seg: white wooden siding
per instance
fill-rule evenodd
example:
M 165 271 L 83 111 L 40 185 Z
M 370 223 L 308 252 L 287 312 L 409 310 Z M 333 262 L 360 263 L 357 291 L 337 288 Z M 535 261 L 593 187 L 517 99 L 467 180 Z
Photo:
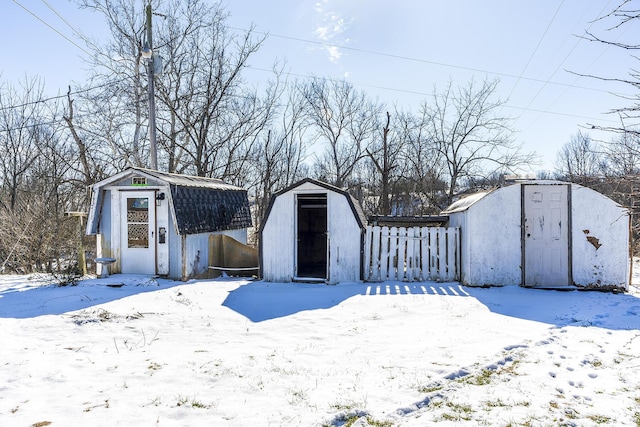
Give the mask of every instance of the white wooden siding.
M 460 276 L 460 228 L 448 227 L 419 227 L 405 228 L 368 226 L 366 231 L 364 265 L 364 280 L 371 281 L 402 280 L 407 281 L 458 281 Z
M 329 249 L 329 277 L 328 284 L 334 284 L 344 282 L 352 282 L 360 280 L 361 247 L 362 239 L 361 230 L 352 211 L 347 198 L 342 194 L 332 192 L 328 192 L 327 205 Z
M 329 250 L 329 276 L 326 283 L 333 284 L 360 281 L 362 232 L 345 195 L 311 183 L 305 183 L 276 197 L 263 227 L 261 237 L 261 245 L 262 273 L 264 281 L 275 282 L 291 282 L 295 276 L 296 224 L 296 211 L 295 200 L 297 194 L 327 193 L 327 230 Z
M 272 282 L 290 282 L 294 275 L 295 245 L 295 219 L 294 192 L 290 192 L 280 195 L 275 199 L 268 218 L 267 217 L 262 232 L 262 267 L 264 280 Z

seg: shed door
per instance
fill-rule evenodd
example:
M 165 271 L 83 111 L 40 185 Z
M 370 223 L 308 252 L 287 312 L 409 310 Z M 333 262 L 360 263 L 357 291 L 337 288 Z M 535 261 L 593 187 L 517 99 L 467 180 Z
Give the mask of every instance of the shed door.
M 156 269 L 155 214 L 155 201 L 154 192 L 122 191 L 121 196 L 121 263 L 122 273 L 145 274 L 156 274 Z
M 569 262 L 570 252 L 569 200 L 570 194 L 569 185 L 523 185 L 523 263 L 524 267 L 523 276 L 523 286 L 534 287 L 561 287 L 570 285 L 570 266 Z
M 327 193 L 320 193 L 318 194 L 297 194 L 297 253 L 296 276 L 300 278 L 320 279 L 327 280 L 327 262 L 328 258 L 327 229 Z

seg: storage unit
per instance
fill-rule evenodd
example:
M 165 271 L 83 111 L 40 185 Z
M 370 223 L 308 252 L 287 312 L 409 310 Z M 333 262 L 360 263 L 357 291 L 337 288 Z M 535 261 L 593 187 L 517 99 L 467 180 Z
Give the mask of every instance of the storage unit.
M 344 190 L 325 183 L 307 178 L 274 194 L 271 199 L 260 229 L 260 254 L 261 276 L 265 281 L 280 282 L 302 281 L 307 282 L 323 282 L 331 284 L 358 281 L 362 279 L 362 265 L 363 239 L 366 220 L 359 203 Z
M 97 234 L 97 258 L 115 258 L 115 262 L 110 266 L 110 273 L 127 273 L 157 275 L 184 280 L 205 272 L 208 267 L 209 235 L 214 234 L 225 234 L 243 243 L 247 242 L 247 228 L 251 226 L 251 218 L 246 190 L 225 183 L 217 179 L 173 174 L 133 167 L 95 184 L 92 188 L 92 199 L 87 222 L 87 234 Z M 101 265 L 97 265 L 97 273 L 101 275 Z
M 461 280 L 464 285 L 484 286 L 521 285 L 527 287 L 554 288 L 580 288 L 610 290 L 624 290 L 628 288 L 630 275 L 629 238 L 630 216 L 628 210 L 594 190 L 572 183 L 542 180 L 538 181 L 526 181 L 469 196 L 449 206 L 441 215 L 449 215 L 449 226 L 461 228 Z

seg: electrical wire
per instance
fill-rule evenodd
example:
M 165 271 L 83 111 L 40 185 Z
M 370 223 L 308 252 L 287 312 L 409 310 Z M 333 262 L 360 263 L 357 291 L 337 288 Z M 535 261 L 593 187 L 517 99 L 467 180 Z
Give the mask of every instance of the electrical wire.
M 508 100 L 515 90 L 523 76 L 530 64 L 538 49 L 542 43 L 555 19 L 563 4 L 564 4 L 564 0 L 562 0 L 558 6 L 554 14 L 548 24 L 544 32 L 540 38 L 536 46 L 530 56 L 526 64 L 517 79 L 511 91 L 507 97 Z
M 92 55 L 90 53 L 71 39 L 59 31 L 47 22 L 38 16 L 23 5 L 17 0 L 13 0 L 13 2 L 42 23 L 43 24 L 52 30 L 60 36 L 79 49 L 88 55 Z
M 364 49 L 322 42 L 272 33 L 252 30 L 252 32 L 270 37 L 279 38 L 313 44 L 322 46 L 335 47 L 346 50 L 408 61 L 412 62 L 416 62 L 444 67 L 476 72 L 503 77 L 518 79 L 540 83 L 545 83 L 560 86 L 568 86 L 580 89 L 605 93 L 609 93 L 609 91 L 588 87 L 578 86 L 557 82 L 550 82 L 546 80 L 537 78 L 533 78 L 489 70 L 463 66 L 418 58 Z M 228 28 L 233 30 L 245 32 L 249 30 L 236 27 L 230 26 Z
M 541 79 L 524 77 L 524 73 L 554 20 L 562 4 L 556 10 L 556 11 L 525 67 L 519 76 L 487 70 L 461 66 L 417 58 L 346 46 L 338 45 L 306 39 L 252 30 L 254 33 L 262 35 L 324 46 L 329 46 L 362 53 L 440 66 L 490 74 L 498 76 L 543 83 L 546 85 L 550 84 L 573 88 L 605 93 L 610 93 L 610 91 L 587 87 L 550 81 Z M 104 84 L 60 95 L 16 105 L 4 107 L 0 107 L 0 111 L 22 107 L 63 98 L 69 95 L 75 95 L 87 92 L 113 84 L 113 82 L 108 82 Z M 533 100 L 525 107 L 520 107 L 505 105 L 505 107 L 526 111 L 545 113 L 562 116 L 596 120 L 609 121 L 605 119 L 598 119 L 565 113 L 533 109 L 529 108 Z M 421 92 L 373 85 L 354 83 L 355 86 L 367 87 L 395 92 L 429 96 L 430 94 Z M 17 1 L 13 1 L 37 19 L 74 45 L 89 55 L 91 54 L 44 21 Z M 81 37 L 80 33 L 51 6 L 46 0 L 41 1 L 50 9 L 75 33 Z M 282 74 L 306 78 L 311 76 L 284 72 Z M 250 66 L 246 68 L 273 73 L 274 71 Z M 249 30 L 230 26 L 229 29 L 245 32 Z M 323 79 L 333 81 L 329 77 Z M 556 73 L 557 69 L 552 75 Z
M 85 39 L 83 35 L 64 18 L 59 12 L 55 9 L 45 0 L 40 0 L 62 21 L 80 38 L 84 40 Z
M 124 77 L 123 79 L 114 81 L 110 81 L 99 85 L 87 88 L 68 92 L 67 94 L 54 96 L 37 100 L 15 105 L 0 107 L 0 111 L 15 109 L 27 106 L 46 102 L 58 99 L 64 98 L 70 95 L 76 95 L 88 92 L 108 86 L 112 85 L 115 82 L 120 82 L 126 80 Z

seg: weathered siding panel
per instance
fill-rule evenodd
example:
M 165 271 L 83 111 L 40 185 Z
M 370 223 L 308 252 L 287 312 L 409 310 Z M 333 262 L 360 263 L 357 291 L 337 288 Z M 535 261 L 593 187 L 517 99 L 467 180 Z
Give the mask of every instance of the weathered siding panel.
M 294 265 L 295 255 L 294 251 L 295 237 L 295 216 L 294 195 L 293 191 L 276 197 L 269 215 L 263 227 L 261 243 L 262 247 L 262 264 L 263 279 L 267 281 L 276 282 L 290 282 L 293 278 L 295 266 Z
M 169 208 L 170 201 L 166 196 L 164 200 L 157 202 L 156 207 L 156 221 L 158 233 L 157 240 L 157 251 L 156 255 L 157 263 L 157 274 L 162 275 L 168 275 L 170 272 L 170 250 L 170 241 L 175 239 L 171 234 L 169 224 L 170 221 Z M 160 242 L 160 228 L 164 228 L 166 231 L 164 244 Z M 161 192 L 168 193 L 168 187 L 158 190 Z
M 514 185 L 496 190 L 472 205 L 468 210 L 467 234 L 468 254 L 469 258 L 465 261 L 469 263 L 468 275 L 466 284 L 475 286 L 496 285 L 519 285 L 522 279 L 521 270 L 521 194 L 519 185 Z
M 574 284 L 581 287 L 614 288 L 627 288 L 629 277 L 629 224 L 630 218 L 627 210 L 599 193 L 587 188 L 575 186 L 572 189 L 572 245 L 573 255 L 572 270 Z
M 183 272 L 182 279 L 185 280 L 196 276 L 208 270 L 208 237 L 210 233 L 203 233 L 186 235 L 185 242 L 185 249 L 183 252 L 185 255 L 185 259 L 183 259 Z
M 120 220 L 121 216 L 121 200 L 119 191 L 112 190 L 108 190 L 108 194 L 105 198 L 109 197 L 111 206 L 109 213 L 104 213 L 110 217 L 111 225 L 111 239 L 110 241 L 111 255 L 109 255 L 117 260 L 109 267 L 110 273 L 122 273 L 121 252 L 120 250 L 121 246 L 121 233 L 122 225 Z
M 328 283 L 333 284 L 343 282 L 351 282 L 360 280 L 361 256 L 360 254 L 362 238 L 361 231 L 350 207 L 347 198 L 342 194 L 328 192 L 327 197 L 327 202 L 329 250 L 329 278 Z
M 177 233 L 173 219 L 169 220 L 168 241 L 168 249 L 170 254 L 169 261 L 169 278 L 182 279 L 183 274 L 182 267 L 183 253 L 182 249 L 183 241 L 183 237 Z

